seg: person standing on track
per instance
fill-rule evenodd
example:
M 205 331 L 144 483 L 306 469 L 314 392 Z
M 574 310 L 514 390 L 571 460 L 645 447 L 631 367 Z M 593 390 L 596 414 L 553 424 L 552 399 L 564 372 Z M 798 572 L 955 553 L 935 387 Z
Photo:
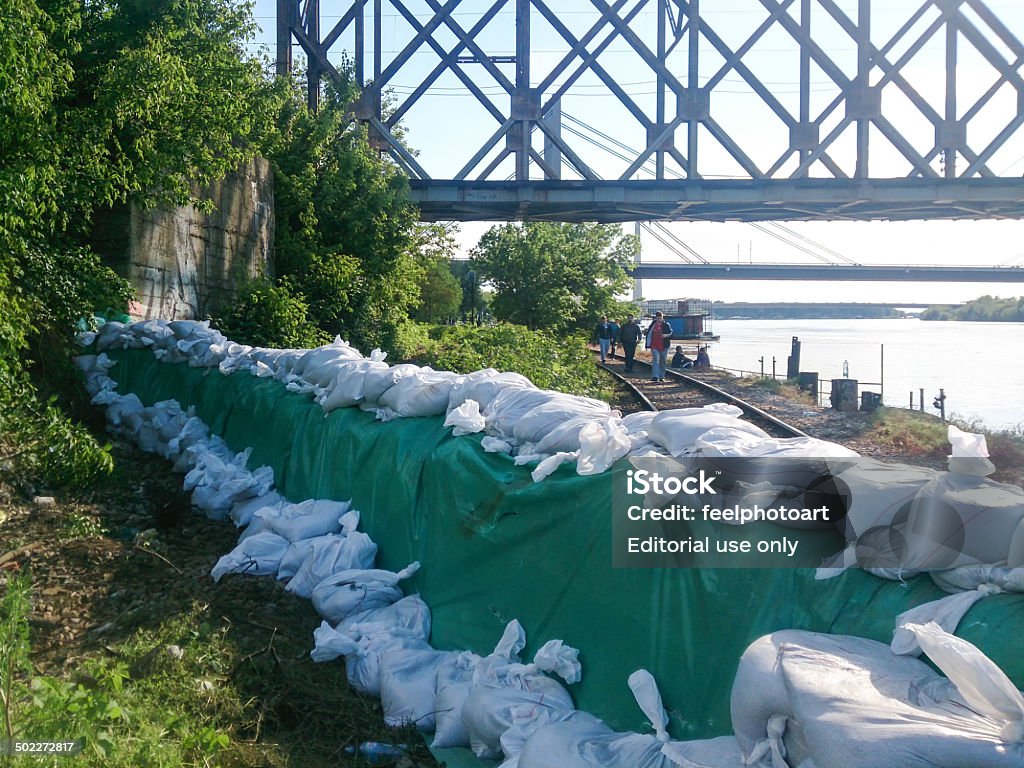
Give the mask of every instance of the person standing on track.
M 600 357 L 601 363 L 605 363 L 607 358 L 612 338 L 613 338 L 611 325 L 606 316 L 602 316 L 596 328 L 595 333 L 600 349 Z
M 664 314 L 660 311 L 656 313 L 654 321 L 647 330 L 647 343 L 651 350 L 652 362 L 652 376 L 651 381 L 658 382 L 665 382 L 666 372 L 667 353 L 672 335 L 672 328 L 664 319 Z
M 621 329 L 618 323 L 613 318 L 609 322 L 612 333 L 610 344 L 610 356 L 614 359 L 616 352 L 616 346 L 620 335 Z
M 639 324 L 638 318 L 632 316 L 621 329 L 619 334 L 619 338 L 623 351 L 625 359 L 624 371 L 628 372 L 632 372 L 634 367 L 634 361 L 636 348 L 642 336 L 642 331 Z

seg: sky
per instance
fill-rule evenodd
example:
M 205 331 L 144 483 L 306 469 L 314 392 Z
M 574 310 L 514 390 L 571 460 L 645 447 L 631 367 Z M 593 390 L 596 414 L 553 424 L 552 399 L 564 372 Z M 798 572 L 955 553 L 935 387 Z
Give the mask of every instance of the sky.
M 715 262 L 818 263 L 835 253 L 862 264 L 1024 265 L 1024 221 L 927 221 L 923 222 L 814 222 L 785 224 L 793 234 L 773 229 L 785 242 L 752 225 L 739 223 L 668 223 L 663 226 L 707 260 Z M 697 296 L 723 301 L 803 300 L 938 303 L 960 302 L 983 295 L 1024 296 L 1024 284 L 696 281 L 645 281 L 641 290 L 646 299 Z M 498 125 L 454 74 L 447 71 L 402 118 L 408 144 L 419 151 L 418 159 L 433 178 L 452 178 Z M 616 178 L 631 164 L 628 150 L 645 144 L 644 129 L 597 77 L 588 72 L 562 98 L 563 135 L 602 178 Z M 788 129 L 733 69 L 714 88 L 711 115 L 763 170 L 771 166 L 788 147 Z M 1004 82 L 963 32 L 957 38 L 957 115 L 962 118 L 988 91 L 995 95 L 973 113 L 967 129 L 971 147 L 983 147 L 1016 117 L 1024 102 L 1015 86 Z M 798 110 L 799 57 L 795 43 L 777 25 L 745 54 L 742 61 L 791 114 Z M 597 60 L 644 113 L 653 116 L 656 90 L 653 73 L 619 36 Z M 900 70 L 910 84 L 938 114 L 945 111 L 945 33 L 939 30 Z M 759 0 L 716 0 L 701 7 L 709 28 L 735 50 L 768 15 Z M 899 89 L 890 83 L 882 91 L 882 112 L 915 147 L 932 146 L 934 127 Z M 531 83 L 539 86 L 569 47 L 535 8 L 531 17 Z M 856 44 L 813 0 L 811 20 L 815 40 L 846 75 L 856 72 Z M 488 55 L 514 55 L 514 2 L 510 0 L 474 39 Z M 915 0 L 873 0 L 872 41 L 887 42 L 921 3 Z M 438 62 L 438 53 L 423 47 L 389 82 L 393 99 L 403 100 Z M 715 140 L 701 131 L 699 170 L 705 178 L 741 178 L 743 171 Z M 385 67 L 416 33 L 388 0 L 383 0 L 382 57 Z M 880 178 L 906 176 L 910 168 L 889 141 L 872 130 L 870 175 Z M 547 0 L 559 19 L 578 37 L 596 20 L 595 0 Z M 1019 127 L 988 164 L 998 176 L 1024 175 L 1024 127 Z M 833 79 L 814 64 L 811 68 L 811 118 L 815 119 L 840 92 Z M 986 4 L 1017 39 L 1024 39 L 1024 1 L 985 0 Z M 478 63 L 462 66 L 497 109 L 508 112 L 508 94 Z M 273 56 L 275 0 L 255 0 L 255 16 L 264 30 L 253 46 L 266 45 Z M 724 60 L 705 35 L 699 48 L 701 84 L 718 74 Z M 653 44 L 657 2 L 649 0 L 631 24 L 641 37 Z M 851 128 L 834 144 L 833 158 L 849 173 L 854 161 L 854 134 Z M 467 30 L 473 25 L 492 0 L 463 0 L 455 19 Z M 645 230 L 641 237 L 643 260 L 668 261 L 677 258 Z M 491 223 L 462 223 L 458 239 L 462 253 L 469 252 Z M 327 31 L 350 4 L 322 2 L 321 28 Z M 684 35 L 667 63 L 673 72 L 686 72 L 687 39 Z M 337 62 L 354 47 L 350 31 L 331 48 L 330 59 Z M 433 15 L 425 0 L 404 1 L 422 24 Z M 1012 60 L 1017 56 L 994 35 L 987 34 L 995 55 Z M 443 28 L 434 35 L 445 51 L 457 44 L 456 36 Z M 906 53 L 909 37 L 896 41 L 887 55 L 892 62 Z M 843 108 L 821 118 L 823 136 L 836 125 Z M 856 19 L 857 0 L 837 0 L 836 5 Z M 915 38 L 939 13 L 933 9 L 913 28 Z M 512 170 L 507 159 L 491 178 L 505 178 Z M 966 18 L 984 30 L 983 21 L 965 6 Z M 512 81 L 515 67 L 506 63 L 498 68 Z M 626 159 L 605 151 L 614 141 Z M 685 129 L 680 129 L 675 142 L 686 147 Z M 792 246 L 793 241 L 815 252 L 813 256 Z M 368 23 L 367 61 L 373 55 Z M 826 170 L 817 165 L 810 173 L 824 177 Z M 628 0 L 627 11 L 642 1 Z M 882 77 L 877 67 L 871 79 Z

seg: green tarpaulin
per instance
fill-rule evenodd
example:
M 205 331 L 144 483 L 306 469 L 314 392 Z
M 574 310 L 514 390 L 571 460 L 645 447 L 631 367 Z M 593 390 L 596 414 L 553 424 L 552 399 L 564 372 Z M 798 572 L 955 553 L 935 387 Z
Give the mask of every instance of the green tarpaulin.
M 307 396 L 291 393 L 276 381 L 158 362 L 146 350 L 110 353 L 119 362 L 111 371 L 121 394 L 136 393 L 145 404 L 171 398 L 196 407 L 197 414 L 236 451 L 253 447 L 249 467 L 272 466 L 278 489 L 294 502 L 309 498 L 351 499 L 362 514 L 362 527 L 379 545 L 379 567 L 397 570 L 418 559 L 423 567 L 404 589 L 420 592 L 433 611 L 432 645 L 440 649 L 470 649 L 484 655 L 492 649 L 507 621 L 517 617 L 528 631 L 529 652 L 554 637 L 580 649 L 584 680 L 571 688 L 577 705 L 622 730 L 644 730 L 645 723 L 625 683 L 630 672 L 647 667 L 656 678 L 673 719 L 670 729 L 675 738 L 704 738 L 730 733 L 729 696 L 738 659 L 751 640 L 783 627 L 853 635 L 889 642 L 895 617 L 904 610 L 944 595 L 926 576 L 899 584 L 853 570 L 829 581 L 816 581 L 810 569 L 612 569 L 611 473 L 581 478 L 565 465 L 543 483 L 533 483 L 529 467 L 517 467 L 508 456 L 483 452 L 479 436 L 452 437 L 439 418 L 398 419 L 384 424 L 353 407 L 327 414 Z M 957 634 L 981 647 L 1020 687 L 1024 682 L 1024 661 L 1018 647 L 1024 631 L 1024 596 L 998 595 L 979 602 L 961 623 Z M 462 761 L 456 752 L 439 755 L 453 766 Z M 808 541 L 823 534 L 793 532 Z

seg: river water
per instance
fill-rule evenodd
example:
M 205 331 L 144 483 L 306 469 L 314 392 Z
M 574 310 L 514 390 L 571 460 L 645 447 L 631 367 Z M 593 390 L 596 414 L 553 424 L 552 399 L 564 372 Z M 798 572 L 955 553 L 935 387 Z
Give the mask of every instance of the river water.
M 919 405 L 919 389 L 924 387 L 926 411 L 937 414 L 931 403 L 942 387 L 946 393 L 946 412 L 969 420 L 980 419 L 988 427 L 1002 429 L 1024 424 L 1024 323 L 945 322 L 910 319 L 818 320 L 732 320 L 715 318 L 712 328 L 722 339 L 710 348 L 713 366 L 759 372 L 763 355 L 765 373 L 772 372 L 772 356 L 776 358 L 776 372 L 785 376 L 793 336 L 801 340 L 801 371 L 817 371 L 822 381 L 843 377 L 844 360 L 848 367 L 849 377 L 864 382 L 859 389 L 878 392 L 882 375 L 882 360 L 884 344 L 884 404 L 907 408 L 912 390 L 916 409 Z

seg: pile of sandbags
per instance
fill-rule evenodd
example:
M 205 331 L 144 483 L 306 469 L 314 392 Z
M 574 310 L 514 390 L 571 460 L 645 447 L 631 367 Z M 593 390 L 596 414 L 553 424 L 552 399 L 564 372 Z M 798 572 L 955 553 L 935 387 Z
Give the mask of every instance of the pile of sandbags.
M 812 765 L 818 768 L 1005 768 L 1024 765 L 1024 698 L 997 667 L 975 647 L 932 624 L 906 626 L 946 678 L 917 658 L 894 655 L 888 646 L 866 639 L 789 630 L 773 633 L 753 643 L 741 659 L 732 689 L 732 724 L 746 765 L 772 767 Z

